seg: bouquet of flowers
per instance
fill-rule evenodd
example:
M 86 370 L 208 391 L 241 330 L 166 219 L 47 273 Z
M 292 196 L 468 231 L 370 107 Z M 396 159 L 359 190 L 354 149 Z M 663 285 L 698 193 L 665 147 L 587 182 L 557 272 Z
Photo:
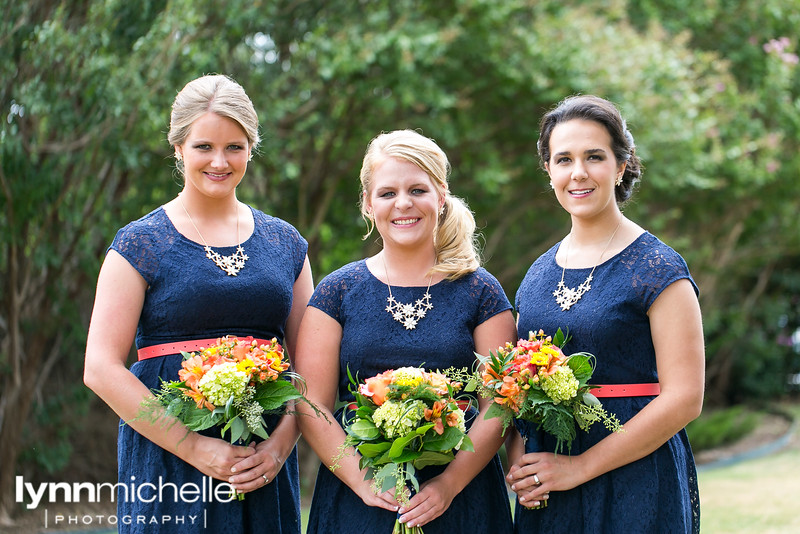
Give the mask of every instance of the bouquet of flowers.
M 461 386 L 443 374 L 412 367 L 403 367 L 381 373 L 359 384 L 347 370 L 356 401 L 350 407 L 355 410 L 354 419 L 344 428 L 347 436 L 331 469 L 338 467 L 338 460 L 353 446 L 361 455 L 359 465 L 361 469 L 366 468 L 376 494 L 394 488 L 397 500 L 406 505 L 410 497 L 409 483 L 415 492 L 419 491 L 419 483 L 415 475 L 416 470 L 431 465 L 443 465 L 452 461 L 457 450 L 474 451 L 471 440 L 466 434 L 465 415 L 454 396 Z M 422 534 L 421 527 L 410 528 L 397 521 L 392 534 Z
M 556 438 L 555 453 L 560 453 L 565 445 L 568 450 L 576 435 L 576 427 L 586 431 L 597 421 L 602 421 L 609 430 L 615 432 L 622 431 L 622 427 L 615 415 L 607 413 L 600 402 L 591 392 L 592 386 L 588 384 L 594 369 L 594 355 L 585 352 L 577 353 L 567 356 L 560 349 L 568 340 L 559 328 L 554 339 L 545 335 L 542 330 L 535 334 L 530 331 L 528 340 L 520 339 L 515 345 L 508 343 L 487 357 L 476 355 L 485 367 L 481 374 L 482 384 L 479 388 L 481 395 L 494 401 L 486 414 L 486 418 L 497 417 L 502 418 L 504 430 L 516 418 L 534 422 L 542 429 Z
M 268 438 L 262 415 L 281 413 L 287 402 L 298 399 L 308 402 L 290 379 L 303 383 L 299 375 L 288 371 L 290 364 L 285 360 L 282 347 L 274 337 L 268 344 L 259 345 L 252 337 L 242 338 L 224 336 L 214 345 L 192 353 L 182 352 L 184 357 L 177 381 L 162 381 L 161 388 L 153 391 L 154 397 L 143 402 L 141 415 L 152 420 L 158 420 L 164 412 L 180 421 L 190 430 L 197 431 L 220 426 L 220 435 L 224 438 L 227 432 L 230 443 L 246 443 L 253 435 Z

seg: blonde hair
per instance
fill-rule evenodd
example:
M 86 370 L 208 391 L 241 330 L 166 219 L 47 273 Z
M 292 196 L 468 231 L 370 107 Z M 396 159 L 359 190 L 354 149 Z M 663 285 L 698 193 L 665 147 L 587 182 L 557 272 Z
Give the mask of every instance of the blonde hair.
M 436 262 L 430 272 L 444 274 L 446 279 L 454 280 L 475 271 L 481 264 L 477 243 L 475 220 L 465 201 L 450 194 L 447 180 L 450 170 L 450 164 L 443 150 L 432 140 L 412 130 L 399 130 L 379 135 L 369 143 L 364 157 L 360 174 L 361 190 L 359 206 L 361 214 L 368 226 L 368 232 L 362 237 L 366 239 L 374 230 L 374 223 L 367 210 L 365 199 L 371 192 L 373 174 L 376 167 L 387 158 L 392 157 L 412 163 L 427 173 L 431 180 L 437 194 L 444 199 L 443 209 L 439 216 L 434 234 L 434 245 L 436 256 Z
M 251 150 L 255 150 L 260 141 L 258 117 L 253 104 L 242 87 L 230 77 L 223 75 L 206 75 L 187 83 L 177 95 L 172 106 L 168 139 L 171 146 L 181 146 L 186 140 L 193 124 L 197 119 L 209 112 L 233 120 L 241 127 L 248 139 Z

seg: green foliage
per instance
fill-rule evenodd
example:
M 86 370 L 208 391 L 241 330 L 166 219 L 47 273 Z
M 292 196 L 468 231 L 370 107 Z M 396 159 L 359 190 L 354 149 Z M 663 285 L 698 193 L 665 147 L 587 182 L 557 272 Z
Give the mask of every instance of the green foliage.
M 698 452 L 730 444 L 735 442 L 753 431 L 757 425 L 760 417 L 759 412 L 740 405 L 736 405 L 729 408 L 720 409 L 705 413 L 687 425 L 686 430 L 694 452 Z

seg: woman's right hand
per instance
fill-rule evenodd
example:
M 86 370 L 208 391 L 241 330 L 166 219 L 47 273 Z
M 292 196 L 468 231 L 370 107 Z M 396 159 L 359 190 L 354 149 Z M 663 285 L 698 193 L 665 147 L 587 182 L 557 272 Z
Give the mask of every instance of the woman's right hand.
M 373 490 L 371 481 L 363 480 L 351 488 L 362 500 L 368 506 L 381 508 L 393 512 L 397 512 L 400 506 L 394 495 L 394 492 L 390 490 L 377 494 Z
M 255 447 L 235 446 L 221 439 L 204 436 L 192 431 L 185 439 L 192 440 L 184 455 L 182 455 L 182 459 L 197 469 L 205 475 L 226 482 L 233 473 L 231 468 L 238 462 L 256 453 Z

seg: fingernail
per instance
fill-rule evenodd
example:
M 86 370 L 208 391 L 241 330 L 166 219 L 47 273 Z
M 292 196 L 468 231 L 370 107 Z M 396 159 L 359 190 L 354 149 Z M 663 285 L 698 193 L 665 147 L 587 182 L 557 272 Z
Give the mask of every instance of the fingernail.
M 516 490 L 516 489 L 515 485 L 512 485 L 511 488 L 512 490 Z
M 236 469 L 232 467 L 231 470 L 231 472 L 235 473 L 236 471 Z
M 520 503 L 522 503 L 526 501 L 524 497 L 520 497 L 519 500 Z

